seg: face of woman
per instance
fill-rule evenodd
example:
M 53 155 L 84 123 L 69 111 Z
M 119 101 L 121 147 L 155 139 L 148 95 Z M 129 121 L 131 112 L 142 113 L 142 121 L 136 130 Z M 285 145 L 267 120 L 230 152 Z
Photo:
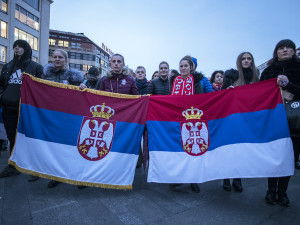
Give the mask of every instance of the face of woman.
M 292 57 L 295 53 L 293 49 L 289 47 L 283 46 L 281 47 L 277 50 L 277 52 L 278 60 L 281 61 L 287 60 L 292 58 Z
M 167 64 L 162 63 L 159 67 L 159 72 L 160 76 L 167 77 L 169 73 L 169 69 Z
M 187 60 L 182 60 L 180 63 L 180 74 L 183 76 L 187 76 L 191 74 L 191 68 Z
M 252 58 L 250 54 L 246 53 L 242 56 L 242 67 L 246 69 L 247 68 L 251 67 L 252 62 Z
M 214 80 L 216 84 L 222 84 L 223 82 L 223 75 L 221 73 L 217 73 L 215 76 L 215 79 Z
M 53 63 L 55 68 L 61 70 L 59 69 L 64 69 L 66 64 L 66 60 L 64 56 L 61 52 L 57 51 L 56 50 L 53 54 Z
M 152 79 L 155 79 L 159 77 L 159 73 L 158 72 L 154 74 Z

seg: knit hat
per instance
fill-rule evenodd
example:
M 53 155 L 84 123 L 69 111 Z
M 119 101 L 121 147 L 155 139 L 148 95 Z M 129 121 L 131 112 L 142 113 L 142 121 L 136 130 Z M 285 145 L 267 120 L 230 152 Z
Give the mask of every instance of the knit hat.
M 88 70 L 88 75 L 93 77 L 97 77 L 99 74 L 99 70 L 95 67 L 94 66 L 92 67 Z
M 193 57 L 191 57 L 192 60 L 195 65 L 195 70 L 197 67 L 197 59 Z

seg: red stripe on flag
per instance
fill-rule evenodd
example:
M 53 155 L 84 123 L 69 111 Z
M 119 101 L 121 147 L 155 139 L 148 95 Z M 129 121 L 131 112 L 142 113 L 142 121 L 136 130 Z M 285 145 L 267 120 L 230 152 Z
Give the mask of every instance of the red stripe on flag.
M 210 93 L 201 94 L 190 96 L 150 96 L 150 100 L 148 110 L 147 120 L 160 121 L 181 121 L 186 119 L 183 117 L 182 112 L 192 107 L 197 108 L 203 111 L 203 116 L 200 118 L 206 120 L 220 119 L 236 113 L 243 113 L 268 109 L 273 109 L 280 103 L 282 103 L 282 99 L 280 91 L 275 79 L 264 81 L 253 84 L 247 85 Z M 257 104 L 259 98 L 262 100 Z
M 104 103 L 115 111 L 114 115 L 109 118 L 112 120 L 133 123 L 145 124 L 146 118 L 146 113 L 149 99 L 146 95 L 139 98 L 134 99 L 111 97 L 70 89 L 52 86 L 32 80 L 30 77 L 25 75 L 22 81 L 21 92 L 21 102 L 36 107 L 56 111 L 72 114 L 91 117 L 93 115 L 90 111 L 91 106 L 97 105 L 101 105 Z M 139 110 L 137 109 L 144 108 L 144 110 Z

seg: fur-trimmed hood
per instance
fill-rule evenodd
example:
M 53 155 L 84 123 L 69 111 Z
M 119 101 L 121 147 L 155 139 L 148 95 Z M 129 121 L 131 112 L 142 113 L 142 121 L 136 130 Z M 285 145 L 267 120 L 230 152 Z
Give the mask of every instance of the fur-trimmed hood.
M 112 69 L 110 68 L 109 68 L 106 73 L 106 76 L 110 79 L 114 74 Z M 123 66 L 122 73 L 124 75 L 128 75 L 128 73 L 129 71 L 127 66 L 125 66 L 124 68 Z
M 75 69 L 68 69 L 56 71 L 56 70 L 53 64 L 51 62 L 44 67 L 44 70 L 43 79 L 49 80 L 61 83 L 67 83 L 65 82 L 66 80 L 68 84 L 76 85 L 80 85 L 83 81 L 84 80 L 83 75 L 81 72 Z

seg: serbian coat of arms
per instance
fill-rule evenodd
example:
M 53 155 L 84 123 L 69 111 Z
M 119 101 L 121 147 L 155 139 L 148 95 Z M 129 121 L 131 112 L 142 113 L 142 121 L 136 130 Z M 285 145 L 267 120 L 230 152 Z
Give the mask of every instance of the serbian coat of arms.
M 188 110 L 182 112 L 182 114 L 186 119 L 186 121 L 183 121 L 179 124 L 181 124 L 181 134 L 182 146 L 185 152 L 193 156 L 198 156 L 204 154 L 207 150 L 209 146 L 209 135 L 207 122 L 203 120 L 201 120 L 201 116 L 203 115 L 203 111 L 193 107 L 190 108 L 192 109 L 186 109 Z
M 92 113 L 92 117 L 84 117 L 81 126 L 81 128 L 77 143 L 77 147 L 79 152 L 82 157 L 88 160 L 92 161 L 96 161 L 101 159 L 105 157 L 109 152 L 111 148 L 115 129 L 116 122 L 108 119 L 115 114 L 115 111 L 104 103 L 102 105 L 98 105 L 90 107 L 90 112 Z

